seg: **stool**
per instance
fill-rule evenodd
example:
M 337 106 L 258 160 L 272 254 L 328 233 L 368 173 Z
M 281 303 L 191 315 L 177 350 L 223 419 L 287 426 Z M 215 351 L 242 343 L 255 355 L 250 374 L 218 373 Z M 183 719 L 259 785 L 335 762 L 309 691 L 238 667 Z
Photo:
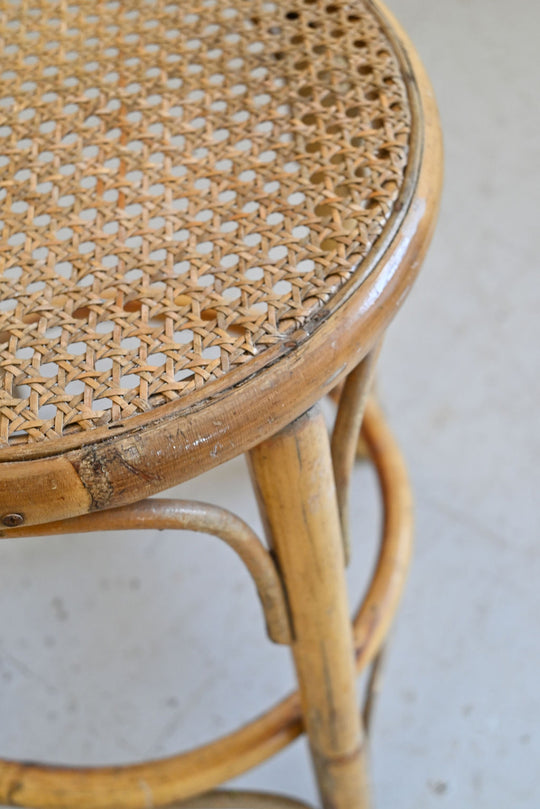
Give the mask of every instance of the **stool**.
M 433 229 L 441 182 L 441 148 L 435 104 L 425 74 L 403 31 L 379 2 L 218 0 L 73 0 L 35 0 L 1 6 L 0 197 L 2 207 L 0 337 L 0 519 L 3 536 L 140 528 L 187 528 L 216 535 L 237 551 L 255 581 L 271 639 L 292 647 L 300 691 L 228 737 L 172 758 L 117 767 L 73 768 L 0 761 L 0 803 L 48 809 L 142 809 L 193 798 L 189 806 L 299 807 L 286 798 L 207 792 L 283 748 L 305 730 L 325 809 L 358 809 L 369 806 L 365 740 L 384 640 L 399 599 L 410 551 L 410 494 L 403 462 L 376 404 L 368 404 L 362 434 L 379 475 L 385 508 L 383 538 L 374 576 L 351 628 L 344 576 L 348 547 L 347 492 L 364 410 L 383 333 L 414 280 Z M 207 504 L 146 498 L 239 455 L 246 452 L 270 548 L 235 514 Z M 331 438 L 317 402 L 330 393 L 339 404 Z M 373 664 L 362 716 L 357 701 L 355 675 Z

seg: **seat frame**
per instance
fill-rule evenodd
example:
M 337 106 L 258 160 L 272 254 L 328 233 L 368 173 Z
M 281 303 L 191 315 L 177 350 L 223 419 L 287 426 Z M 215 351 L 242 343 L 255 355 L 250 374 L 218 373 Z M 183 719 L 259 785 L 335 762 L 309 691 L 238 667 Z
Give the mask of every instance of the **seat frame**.
M 179 756 L 132 765 L 86 768 L 71 768 L 5 760 L 0 762 L 0 803 L 48 809 L 141 809 L 191 799 L 190 807 L 246 805 L 243 798 L 213 793 L 194 798 L 271 756 L 306 731 L 324 809 L 365 809 L 370 805 L 366 738 L 384 641 L 402 591 L 412 544 L 411 497 L 404 463 L 376 404 L 368 405 L 362 431 L 378 474 L 385 508 L 383 538 L 375 572 L 357 616 L 351 626 L 344 572 L 348 552 L 347 493 L 365 406 L 383 333 L 413 283 L 435 225 L 442 175 L 441 139 L 433 93 L 422 67 L 403 30 L 385 10 L 395 30 L 397 44 L 411 69 L 406 78 L 414 122 L 408 172 L 401 203 L 363 266 L 362 279 L 352 278 L 306 327 L 211 385 L 207 391 L 110 426 L 34 444 L 17 445 L 0 450 L 0 536 L 13 537 L 80 531 L 146 528 L 189 528 L 209 532 L 224 540 L 240 555 L 256 583 L 270 637 L 291 646 L 300 689 L 235 733 Z M 243 453 L 248 453 L 252 478 L 266 529 L 268 549 L 236 515 L 204 504 L 145 499 Z M 332 442 L 316 402 L 343 383 Z M 362 714 L 356 696 L 355 676 L 374 665 Z M 252 794 L 252 806 L 300 807 L 300 803 Z

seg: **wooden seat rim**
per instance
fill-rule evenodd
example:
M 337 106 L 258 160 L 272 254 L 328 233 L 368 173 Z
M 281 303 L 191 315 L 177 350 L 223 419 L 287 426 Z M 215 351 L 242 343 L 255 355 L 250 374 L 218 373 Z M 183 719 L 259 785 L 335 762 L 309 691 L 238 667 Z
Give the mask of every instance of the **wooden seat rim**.
M 397 231 L 391 235 L 391 242 L 369 256 L 375 266 L 360 283 L 352 279 L 333 300 L 335 305 L 327 319 L 319 321 L 311 334 L 301 330 L 283 344 L 265 352 L 261 359 L 249 363 L 247 379 L 234 372 L 225 378 L 226 390 L 216 388 L 203 400 L 189 406 L 167 405 L 123 423 L 117 431 L 102 427 L 85 434 L 77 434 L 55 441 L 9 447 L 0 451 L 0 521 L 5 515 L 21 514 L 25 524 L 30 525 L 133 502 L 191 478 L 242 453 L 296 418 L 344 377 L 364 357 L 391 320 L 414 281 L 435 225 L 442 177 L 442 150 L 437 111 L 429 81 L 409 39 L 389 12 L 384 10 L 411 70 L 408 83 L 415 120 L 414 136 L 419 160 L 412 197 Z
M 247 379 L 300 343 L 316 329 L 321 320 L 331 315 L 349 295 L 354 294 L 365 279 L 383 257 L 385 250 L 400 226 L 413 197 L 422 150 L 422 112 L 407 51 L 394 30 L 391 20 L 385 19 L 384 11 L 370 0 L 361 0 L 367 3 L 370 13 L 379 19 L 383 37 L 399 64 L 400 77 L 407 95 L 407 108 L 410 115 L 408 153 L 405 167 L 401 174 L 400 188 L 387 216 L 381 232 L 361 261 L 349 258 L 349 278 L 330 294 L 322 305 L 300 322 L 295 332 L 286 331 L 278 342 L 265 347 L 243 364 L 232 368 L 220 376 L 208 379 L 189 393 L 183 392 L 167 403 L 158 404 L 147 401 L 147 411 L 111 420 L 93 421 L 83 429 L 76 429 L 74 425 L 67 426 L 67 432 L 45 432 L 43 424 L 26 440 L 15 435 L 0 447 L 0 460 L 21 460 L 58 454 L 140 428 L 170 415 L 188 411 Z M 62 399 L 64 392 L 60 384 L 54 393 Z M 337 256 L 334 265 L 336 273 L 343 259 Z

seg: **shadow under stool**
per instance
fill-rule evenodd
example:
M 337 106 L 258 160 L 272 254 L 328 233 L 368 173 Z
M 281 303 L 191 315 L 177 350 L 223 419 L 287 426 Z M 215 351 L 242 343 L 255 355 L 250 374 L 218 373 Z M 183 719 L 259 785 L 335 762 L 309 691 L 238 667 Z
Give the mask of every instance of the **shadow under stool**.
M 178 756 L 130 765 L 76 768 L 0 760 L 0 803 L 42 809 L 145 809 L 187 800 L 190 807 L 299 807 L 305 805 L 282 797 L 212 791 L 216 786 L 258 764 L 306 732 L 324 809 L 364 809 L 370 805 L 366 760 L 366 737 L 381 651 L 404 583 L 411 542 L 410 493 L 403 461 L 376 403 L 366 403 L 383 334 L 414 280 L 433 229 L 441 182 L 441 145 L 435 104 L 427 78 L 404 32 L 379 2 L 218 0 L 113 0 L 4 4 L 0 11 L 0 282 L 0 534 L 7 537 L 144 528 L 190 529 L 215 535 L 237 552 L 255 581 L 270 638 L 292 648 L 299 691 L 232 734 Z M 352 626 L 344 576 L 348 547 L 347 491 L 361 430 L 379 477 L 385 510 L 383 536 L 374 575 Z M 206 503 L 148 498 L 241 454 L 245 452 L 266 532 L 267 545 L 237 515 Z M 330 436 L 318 403 L 328 393 L 337 401 L 336 421 Z M 356 674 L 372 666 L 363 710 L 357 701 Z

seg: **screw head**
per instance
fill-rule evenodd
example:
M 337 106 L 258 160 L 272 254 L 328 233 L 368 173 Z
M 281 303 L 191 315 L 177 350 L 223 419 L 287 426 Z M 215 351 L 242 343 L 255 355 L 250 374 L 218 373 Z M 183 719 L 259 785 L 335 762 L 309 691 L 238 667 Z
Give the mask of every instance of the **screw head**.
M 10 513 L 5 515 L 1 518 L 4 525 L 8 527 L 15 527 L 20 525 L 24 522 L 24 518 L 22 514 L 18 513 Z

